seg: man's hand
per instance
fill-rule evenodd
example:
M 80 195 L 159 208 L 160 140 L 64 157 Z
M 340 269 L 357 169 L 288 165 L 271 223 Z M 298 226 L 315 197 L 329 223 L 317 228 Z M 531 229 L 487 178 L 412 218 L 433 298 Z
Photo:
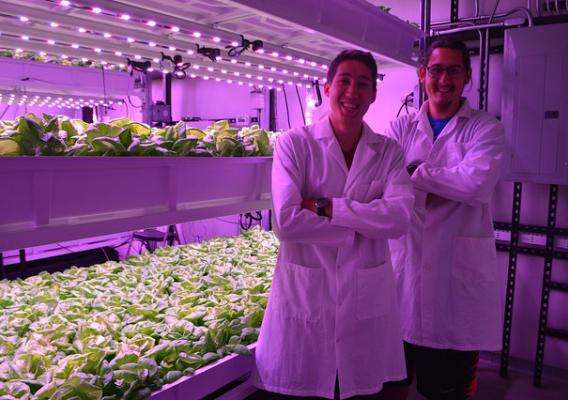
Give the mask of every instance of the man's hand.
M 315 199 L 303 199 L 301 205 L 303 209 L 307 209 L 315 213 L 317 213 L 317 210 L 315 204 Z
M 432 193 L 428 193 L 427 195 L 426 202 L 426 207 L 439 205 L 445 203 L 449 201 L 448 199 L 442 197 Z
M 315 205 L 316 201 L 315 199 L 303 199 L 301 204 L 301 208 L 309 210 L 317 214 L 317 209 Z M 328 206 L 326 207 L 325 208 L 325 216 L 331 218 L 332 216 L 332 201 L 330 201 Z

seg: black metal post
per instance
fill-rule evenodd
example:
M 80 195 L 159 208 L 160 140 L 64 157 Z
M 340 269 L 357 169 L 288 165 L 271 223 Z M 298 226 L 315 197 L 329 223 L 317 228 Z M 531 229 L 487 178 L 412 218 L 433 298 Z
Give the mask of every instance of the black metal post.
M 535 365 L 533 380 L 533 386 L 541 387 L 541 381 L 543 369 L 544 354 L 547 331 L 547 322 L 552 271 L 552 266 L 554 255 L 554 232 L 556 221 L 556 215 L 558 192 L 558 186 L 554 184 L 550 185 L 549 196 L 548 217 L 546 239 L 545 260 L 541 300 L 540 314 Z
M 267 128 L 271 131 L 275 131 L 277 129 L 276 126 L 276 90 L 274 89 L 270 89 L 269 92 L 269 128 Z
M 25 249 L 21 249 L 19 250 L 20 266 L 20 276 L 22 279 L 26 277 L 27 263 L 26 258 Z
M 459 0 L 452 0 L 451 3 L 451 9 L 450 18 L 451 22 L 458 22 L 459 20 Z
M 515 182 L 514 187 L 513 198 L 512 221 L 510 230 L 511 234 L 509 252 L 508 274 L 506 294 L 504 324 L 502 343 L 502 347 L 500 369 L 500 374 L 503 378 L 508 376 L 508 370 L 513 310 L 517 260 L 520 229 L 520 217 L 522 194 L 522 182 Z

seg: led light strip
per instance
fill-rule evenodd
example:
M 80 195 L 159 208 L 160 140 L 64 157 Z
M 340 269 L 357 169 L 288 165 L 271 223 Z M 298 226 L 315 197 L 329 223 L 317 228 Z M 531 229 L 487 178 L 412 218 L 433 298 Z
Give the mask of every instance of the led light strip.
M 87 20 L 82 20 L 76 17 L 72 18 L 64 15 L 54 15 L 51 22 L 44 19 L 44 15 L 38 15 L 37 9 L 26 9 L 34 19 L 35 26 L 42 24 L 54 28 L 64 27 L 69 24 L 76 26 L 79 23 L 87 28 L 69 28 L 68 31 L 76 32 L 78 30 L 88 35 L 96 35 L 97 39 L 96 43 L 89 42 L 87 47 L 98 48 L 108 48 L 107 41 L 103 42 L 104 46 L 100 42 L 99 38 L 104 37 L 107 32 L 106 38 L 119 45 L 119 47 L 112 47 L 112 51 L 119 53 L 123 52 L 124 48 L 117 40 L 126 41 L 130 47 L 134 46 L 151 47 L 150 43 L 158 45 L 158 40 L 163 40 L 163 36 L 158 36 L 141 32 L 132 33 L 135 31 L 122 28 L 112 27 L 114 35 L 103 30 L 101 32 L 101 25 Z M 237 62 L 241 64 L 251 63 L 253 66 L 258 65 L 263 65 L 269 68 L 278 70 L 281 64 L 270 60 L 261 60 L 255 57 L 241 56 Z M 299 77 L 311 76 L 310 81 L 316 75 L 322 81 L 321 72 L 325 71 L 326 65 L 324 64 L 321 70 L 312 71 L 300 66 L 292 65 L 289 68 L 292 73 L 297 72 Z M 178 40 L 169 40 L 167 41 L 178 45 L 178 49 L 174 46 L 167 46 L 169 51 L 185 50 L 186 54 L 195 54 L 195 50 L 193 50 L 194 43 L 188 43 Z M 20 19 L 26 24 L 31 22 L 30 18 L 20 15 Z M 83 39 L 78 40 L 74 37 L 69 45 L 78 44 L 73 42 L 81 42 Z M 212 37 L 213 42 L 221 41 L 220 37 Z M 60 41 L 69 41 L 69 37 L 65 36 Z M 26 32 L 30 29 L 26 27 L 25 31 L 20 31 L 17 33 Z M 161 44 L 161 48 L 165 49 L 167 45 Z M 199 32 L 195 32 L 197 37 L 202 35 Z M 138 39 L 133 39 L 133 35 L 137 35 Z M 229 58 L 225 56 L 224 60 L 228 62 Z M 6 11 L 15 12 L 14 8 Z M 100 14 L 106 15 L 101 9 Z M 42 36 L 49 32 L 43 31 Z M 273 52 L 275 56 L 279 53 Z M 191 49 L 186 48 L 191 45 Z M 19 7 L 17 10 L 21 11 Z
M 95 97 L 75 96 L 64 94 L 60 94 L 52 93 L 48 94 L 35 92 L 14 91 L 0 90 L 0 103 L 10 106 L 19 106 L 56 108 L 79 109 L 86 107 L 93 108 L 97 106 L 110 107 L 114 105 L 122 106 L 124 104 L 123 100 L 114 98 L 107 100 Z
M 172 30 L 173 27 L 177 28 L 174 33 L 184 33 L 191 34 L 197 38 L 206 38 L 212 42 L 222 42 L 233 43 L 233 45 L 240 45 L 240 39 L 238 34 L 228 32 L 219 30 L 190 21 L 166 15 L 160 17 L 169 23 L 161 23 L 155 20 L 150 20 L 134 17 L 130 14 L 124 14 L 125 10 L 129 10 L 141 13 L 147 13 L 148 11 L 159 12 L 159 10 L 151 10 L 143 7 L 139 4 L 132 5 L 116 3 L 103 0 L 97 0 L 97 6 L 93 6 L 94 2 L 88 1 L 78 1 L 70 2 L 66 7 L 71 7 L 89 12 L 90 11 L 98 15 L 104 15 L 111 16 L 129 23 L 135 23 L 151 27 L 161 27 Z M 314 67 L 327 64 L 327 60 L 319 57 L 303 53 L 289 49 L 284 49 L 279 46 L 275 46 L 263 40 L 263 47 L 257 51 L 257 54 L 267 55 L 291 62 L 296 62 L 303 65 Z M 107 5 L 115 10 L 103 10 L 100 5 Z M 246 38 L 252 40 L 257 38 Z

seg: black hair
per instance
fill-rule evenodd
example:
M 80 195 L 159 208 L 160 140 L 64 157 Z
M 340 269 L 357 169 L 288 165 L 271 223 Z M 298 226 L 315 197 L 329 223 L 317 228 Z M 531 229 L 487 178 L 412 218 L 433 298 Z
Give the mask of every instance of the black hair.
M 431 44 L 424 60 L 424 65 L 427 66 L 432 53 L 434 49 L 441 48 L 445 48 L 459 51 L 462 54 L 463 64 L 466 71 L 471 70 L 471 61 L 468 49 L 467 48 L 463 41 L 458 40 L 451 38 L 444 38 L 435 41 Z
M 377 65 L 371 53 L 353 49 L 348 49 L 341 52 L 335 57 L 329 66 L 326 79 L 327 79 L 327 83 L 331 84 L 337 72 L 338 67 L 342 62 L 350 60 L 356 60 L 361 62 L 369 68 L 371 72 L 371 76 L 372 80 L 373 90 L 376 91 L 377 87 L 377 80 L 378 74 L 377 69 Z

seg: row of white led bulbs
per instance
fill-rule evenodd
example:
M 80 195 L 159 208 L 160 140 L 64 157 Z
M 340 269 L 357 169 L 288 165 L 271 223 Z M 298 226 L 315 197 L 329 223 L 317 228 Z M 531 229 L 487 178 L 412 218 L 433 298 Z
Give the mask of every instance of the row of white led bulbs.
M 42 98 L 38 95 L 35 96 L 28 102 L 29 96 L 24 95 L 17 99 L 15 94 L 10 94 L 9 98 L 5 100 L 7 105 L 12 105 L 16 103 L 21 106 L 25 104 L 29 106 L 35 106 L 42 107 L 49 103 L 47 107 L 72 108 L 92 107 L 97 106 L 103 106 L 107 107 L 116 103 L 112 100 L 106 102 L 102 100 L 97 101 L 93 99 L 86 100 L 81 98 L 77 100 L 73 98 L 69 98 L 65 100 L 61 97 L 54 99 L 50 96 Z M 122 105 L 124 101 L 120 100 L 116 102 L 118 105 Z M 0 102 L 2 102 L 3 98 L 2 94 L 0 92 Z
M 245 77 L 249 79 L 255 78 L 259 81 L 264 81 L 265 79 L 272 84 L 276 82 L 281 85 L 286 84 L 291 85 L 295 84 L 291 81 L 285 81 L 281 79 L 276 81 L 274 78 L 270 77 L 266 78 L 260 75 L 244 74 L 237 72 L 231 73 L 236 77 Z M 199 77 L 209 81 L 209 76 L 202 74 L 197 74 L 193 73 L 189 75 L 192 78 Z M 217 78 L 214 80 L 218 82 L 225 81 L 230 84 L 232 84 L 234 80 Z M 312 86 L 311 84 L 307 84 L 297 83 L 298 88 L 304 86 L 308 88 Z M 100 63 L 105 66 L 113 67 L 105 61 L 101 61 Z M 195 70 L 199 70 L 201 68 L 198 64 L 191 67 Z M 228 74 L 229 71 L 223 69 L 219 70 L 222 74 Z M 46 52 L 40 50 L 39 55 L 42 56 L 47 56 Z M 19 54 L 25 50 L 18 48 L 14 51 Z M 215 68 L 209 67 L 206 69 L 210 72 L 214 72 Z M 67 55 L 61 55 L 60 57 L 65 60 L 69 58 Z M 124 68 L 127 65 L 120 63 L 117 67 Z M 150 72 L 154 71 L 154 68 L 150 67 L 145 71 Z M 167 74 L 171 72 L 167 70 L 162 70 L 161 73 Z M 89 62 L 88 58 L 82 58 L 82 62 Z M 152 59 L 156 63 L 160 63 L 158 58 Z M 242 85 L 245 83 L 238 80 L 238 85 Z M 272 85 L 268 85 L 269 90 L 273 88 Z M 142 58 L 139 56 L 134 56 L 138 59 Z M 324 78 L 322 82 L 326 82 L 326 78 Z M 262 83 L 258 87 L 263 88 Z M 297 77 L 297 72 L 293 74 Z M 249 86 L 254 86 L 251 82 Z M 278 88 L 276 89 L 279 91 L 282 89 Z
M 277 72 L 277 67 L 266 68 L 264 65 L 260 64 L 256 67 L 260 70 L 264 70 L 273 72 Z M 260 80 L 265 79 L 271 83 L 275 80 L 269 76 L 268 78 L 257 75 L 256 78 Z M 54 45 L 57 43 L 53 40 L 49 39 L 45 42 L 50 45 Z M 26 41 L 30 40 L 30 36 L 24 35 L 20 38 Z M 75 49 L 82 47 L 77 44 L 72 44 L 69 46 Z M 98 53 L 102 52 L 102 48 L 93 48 L 94 52 Z M 21 48 L 16 48 L 15 53 L 21 53 L 25 50 Z M 117 56 L 123 56 L 123 52 L 117 51 L 113 54 Z M 123 62 L 116 65 L 120 68 L 125 68 L 126 66 Z M 65 60 L 69 59 L 69 56 L 63 54 L 59 56 Z M 157 64 L 159 64 L 160 60 L 159 58 L 153 58 L 152 61 Z M 46 51 L 40 51 L 39 56 L 47 56 Z M 295 77 L 299 77 L 301 75 L 295 71 L 291 74 Z M 134 55 L 135 60 L 141 60 L 142 56 L 138 55 Z M 251 63 L 247 61 L 243 65 L 248 67 L 252 67 Z M 290 72 L 286 69 L 282 69 L 281 72 L 286 75 Z M 104 60 L 99 63 L 105 66 L 110 64 Z M 222 69 L 218 69 L 221 73 L 226 74 L 228 70 Z M 302 78 L 309 79 L 310 75 L 304 73 Z M 88 58 L 84 57 L 80 59 L 84 62 L 89 62 Z M 230 62 L 234 64 L 238 62 L 236 59 L 230 59 Z M 151 73 L 155 68 L 151 67 L 146 70 Z M 193 69 L 199 69 L 200 65 L 193 65 Z M 208 67 L 208 71 L 213 72 L 215 69 L 211 67 Z M 187 50 L 188 54 L 194 54 L 193 50 Z M 234 72 L 234 76 L 240 76 L 240 72 Z M 251 78 L 252 74 L 246 74 L 247 78 Z M 312 76 L 313 79 L 317 80 L 318 76 Z M 170 73 L 170 71 L 164 70 L 163 73 Z M 325 82 L 327 78 L 323 78 L 323 82 Z M 175 49 L 170 48 L 170 50 L 175 51 Z
M 290 55 L 280 55 L 276 50 L 270 53 L 273 57 L 285 59 L 287 61 L 294 61 L 294 57 Z M 314 61 L 307 61 L 302 58 L 297 58 L 295 61 L 302 65 L 307 64 L 313 67 L 317 67 L 318 63 Z M 146 21 L 146 25 L 150 27 L 155 27 L 159 24 L 153 20 Z M 121 14 L 119 18 L 127 22 L 132 18 L 127 14 Z M 96 14 L 100 14 L 104 11 L 98 7 L 94 7 L 90 10 Z M 180 32 L 180 28 L 176 26 L 172 26 L 168 29 L 174 33 Z M 217 36 L 215 36 L 210 39 L 215 43 L 219 43 L 223 40 Z M 71 1 L 60 1 L 60 5 L 67 7 L 71 5 Z M 202 34 L 196 30 L 191 35 L 196 38 L 201 38 Z M 242 44 L 236 41 L 230 42 L 231 46 L 236 47 L 240 46 Z M 21 15 L 20 21 L 24 22 L 28 22 L 29 18 Z M 260 54 L 264 54 L 264 48 L 260 48 L 254 51 Z M 77 32 L 84 33 L 88 31 L 86 29 L 79 27 Z M 56 22 L 51 22 L 50 26 L 55 28 L 59 26 Z M 110 38 L 113 36 L 109 33 L 104 33 L 104 38 Z M 128 43 L 134 43 L 135 39 L 128 37 L 127 40 Z M 325 64 L 321 64 L 320 67 L 325 70 L 329 67 Z M 175 47 L 170 46 L 171 51 L 176 51 Z M 152 47 L 152 41 L 148 44 Z

